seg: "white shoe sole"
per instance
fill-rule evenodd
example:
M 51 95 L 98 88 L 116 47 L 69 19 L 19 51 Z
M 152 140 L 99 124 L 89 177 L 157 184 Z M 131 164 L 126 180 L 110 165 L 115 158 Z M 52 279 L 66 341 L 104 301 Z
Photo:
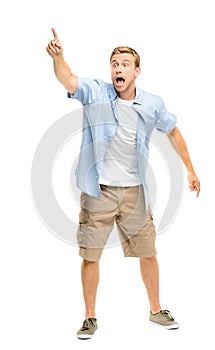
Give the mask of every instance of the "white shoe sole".
M 171 330 L 180 328 L 180 325 L 177 323 L 167 326 L 162 325 L 158 323 L 151 321 L 149 321 L 150 324 L 156 326 L 162 327 L 162 328 Z
M 80 339 L 85 339 L 83 340 L 90 339 L 94 336 L 92 335 L 83 334 L 81 335 L 77 334 L 77 338 Z

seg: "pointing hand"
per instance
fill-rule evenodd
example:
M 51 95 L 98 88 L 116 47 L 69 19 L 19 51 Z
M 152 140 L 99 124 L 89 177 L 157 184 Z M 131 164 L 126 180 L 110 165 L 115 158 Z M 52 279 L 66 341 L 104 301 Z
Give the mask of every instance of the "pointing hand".
M 46 49 L 49 55 L 53 58 L 55 57 L 63 54 L 63 49 L 62 45 L 59 40 L 56 30 L 53 28 L 52 27 L 52 31 L 54 38 L 54 40 L 51 40 Z

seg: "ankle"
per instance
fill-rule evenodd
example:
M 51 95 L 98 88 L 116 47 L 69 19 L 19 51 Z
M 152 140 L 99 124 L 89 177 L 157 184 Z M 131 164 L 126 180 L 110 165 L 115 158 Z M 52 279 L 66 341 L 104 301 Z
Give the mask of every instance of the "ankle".
M 95 313 L 88 313 L 90 314 L 86 314 L 85 317 L 87 319 L 92 318 L 96 318 L 96 317 Z
M 160 312 L 161 310 L 161 308 L 157 309 L 152 309 L 149 311 L 153 314 L 156 314 Z

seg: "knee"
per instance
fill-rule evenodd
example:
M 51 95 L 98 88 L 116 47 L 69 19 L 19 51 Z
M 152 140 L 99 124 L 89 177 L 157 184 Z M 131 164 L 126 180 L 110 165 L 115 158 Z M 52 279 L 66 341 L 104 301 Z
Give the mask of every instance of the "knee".
M 144 264 L 153 263 L 151 262 L 156 262 L 157 260 L 156 256 L 151 256 L 153 257 L 145 257 L 147 258 L 140 257 L 140 263 Z
M 82 264 L 86 266 L 88 266 L 98 264 L 98 262 L 96 261 L 91 261 L 83 259 L 83 260 Z

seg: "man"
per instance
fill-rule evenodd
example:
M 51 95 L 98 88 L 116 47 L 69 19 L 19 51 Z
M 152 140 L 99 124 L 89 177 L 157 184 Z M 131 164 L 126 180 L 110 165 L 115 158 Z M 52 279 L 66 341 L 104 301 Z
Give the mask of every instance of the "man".
M 77 184 L 81 191 L 81 203 L 80 220 L 78 232 L 78 240 L 80 248 L 80 255 L 83 259 L 82 266 L 82 282 L 84 299 L 86 308 L 85 319 L 81 328 L 77 333 L 78 339 L 87 339 L 92 337 L 97 328 L 97 321 L 95 311 L 96 295 L 99 278 L 99 262 L 102 252 L 115 223 L 117 227 L 123 251 L 125 256 L 139 257 L 140 261 L 141 274 L 149 298 L 150 310 L 149 321 L 168 329 L 177 329 L 179 325 L 168 310 L 162 310 L 159 298 L 159 269 L 156 256 L 155 241 L 155 230 L 149 202 L 147 186 L 145 179 L 148 156 L 148 147 L 151 134 L 154 128 L 168 135 L 172 144 L 178 153 L 187 169 L 189 186 L 191 191 L 195 191 L 198 197 L 200 190 L 200 183 L 196 175 L 184 140 L 176 124 L 176 117 L 168 112 L 161 98 L 147 93 L 139 89 L 136 85 L 136 79 L 140 74 L 140 58 L 136 51 L 128 47 L 117 47 L 112 53 L 110 58 L 112 85 L 99 80 L 79 78 L 72 73 L 63 56 L 63 49 L 56 32 L 53 28 L 54 39 L 47 45 L 47 52 L 53 59 L 55 75 L 67 90 L 69 98 L 78 99 L 83 105 L 83 133 L 81 149 L 77 171 Z

